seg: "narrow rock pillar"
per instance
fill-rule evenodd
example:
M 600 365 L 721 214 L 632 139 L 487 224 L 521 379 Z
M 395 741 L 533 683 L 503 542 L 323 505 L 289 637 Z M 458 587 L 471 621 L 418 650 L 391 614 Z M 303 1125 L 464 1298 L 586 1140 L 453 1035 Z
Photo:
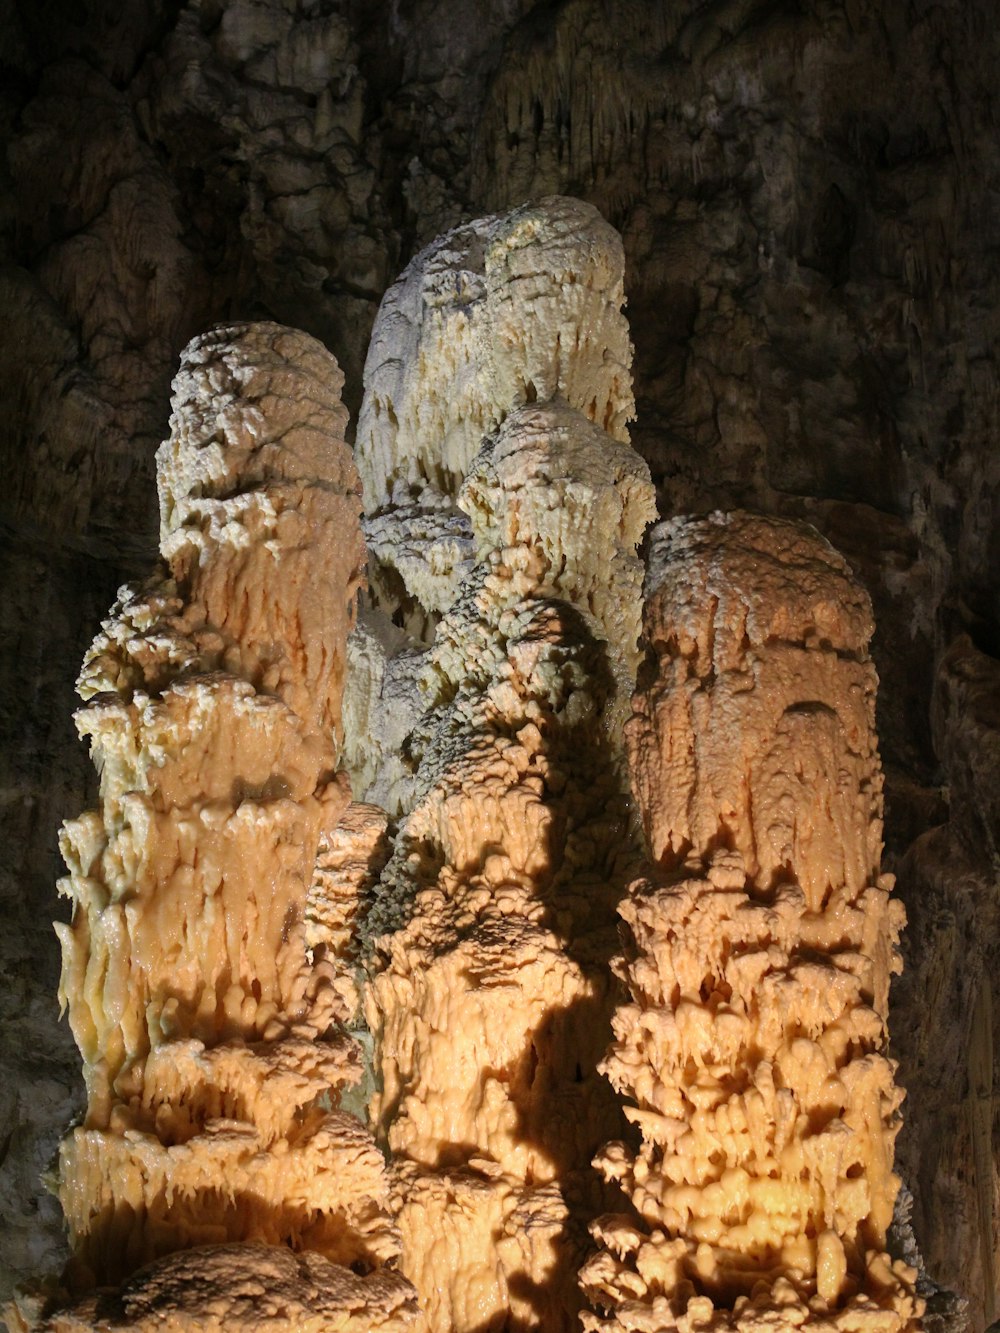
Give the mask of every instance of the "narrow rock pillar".
M 73 921 L 58 928 L 63 946 L 62 998 L 85 1063 L 87 1118 L 61 1146 L 60 1182 L 73 1253 L 68 1282 L 83 1303 L 52 1319 L 52 1328 L 89 1328 L 107 1317 L 126 1327 L 314 1329 L 402 1329 L 413 1324 L 413 1289 L 384 1267 L 397 1253 L 381 1155 L 357 1119 L 331 1107 L 359 1074 L 358 1049 L 339 1027 L 357 1001 L 335 948 L 344 912 L 334 849 L 351 794 L 337 761 L 346 644 L 364 563 L 358 478 L 343 436 L 346 423 L 337 364 L 314 339 L 271 324 L 217 329 L 188 345 L 174 386 L 171 434 L 157 455 L 164 569 L 143 588 L 125 588 L 85 662 L 78 689 L 86 704 L 77 718 L 100 773 L 100 808 L 66 824 L 62 838 Z M 346 822 L 370 846 L 370 822 L 354 814 Z
M 406 741 L 413 773 L 405 818 L 377 894 L 372 977 L 366 1000 L 380 1090 L 372 1107 L 378 1132 L 393 1153 L 405 1271 L 437 1333 L 539 1328 L 553 1333 L 578 1327 L 576 1274 L 587 1248 L 587 1211 L 609 1202 L 589 1162 L 602 1139 L 620 1129 L 620 1113 L 595 1067 L 609 1036 L 614 999 L 607 962 L 616 945 L 616 907 L 633 864 L 620 733 L 637 661 L 641 568 L 635 551 L 654 508 L 648 470 L 626 441 L 624 421 L 631 408 L 620 238 L 591 208 L 558 198 L 470 225 L 426 251 L 386 300 L 374 337 L 362 469 L 384 560 L 400 535 L 392 576 L 382 579 L 405 623 L 433 635 L 418 674 L 425 707 Z M 459 538 L 463 569 L 437 556 Z M 441 280 L 459 266 L 465 275 L 461 284 Z
M 622 909 L 629 944 L 617 965 L 632 997 L 615 1015 L 615 1041 L 604 1067 L 643 1137 L 638 1152 L 610 1143 L 599 1160 L 606 1177 L 623 1185 L 639 1217 L 605 1216 L 593 1230 L 606 1249 L 583 1270 L 584 1289 L 604 1315 L 584 1318 L 590 1330 L 819 1328 L 901 1330 L 919 1327 L 914 1272 L 884 1253 L 898 1182 L 891 1167 L 902 1095 L 886 1052 L 888 989 L 904 915 L 880 869 L 882 788 L 874 725 L 876 676 L 867 650 L 873 627 L 869 602 L 842 558 L 807 525 L 737 514 L 665 523 L 655 530 L 646 585 L 645 656 L 627 734 L 633 781 L 653 870 L 634 884 Z

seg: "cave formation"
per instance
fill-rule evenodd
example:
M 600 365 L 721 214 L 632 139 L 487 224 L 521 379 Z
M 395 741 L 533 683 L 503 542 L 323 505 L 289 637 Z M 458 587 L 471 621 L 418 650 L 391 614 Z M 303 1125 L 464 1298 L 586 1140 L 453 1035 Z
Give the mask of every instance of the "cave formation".
M 57 1026 L 56 829 L 96 798 L 71 722 L 73 679 L 94 631 L 124 581 L 152 570 L 159 537 L 152 459 L 166 433 L 169 387 L 183 347 L 208 327 L 277 320 L 329 347 L 342 367 L 365 500 L 387 478 L 372 459 L 362 368 L 390 280 L 436 235 L 557 193 L 593 206 L 622 236 L 637 418 L 631 446 L 648 467 L 661 518 L 743 510 L 813 527 L 840 552 L 873 605 L 884 796 L 885 866 L 909 920 L 892 986 L 890 1054 L 906 1094 L 895 1163 L 903 1186 L 887 1249 L 922 1271 L 927 1327 L 982 1329 L 997 1316 L 992 1022 L 999 792 L 993 15 L 985 3 L 11 4 L 4 15 L 4 735 L 0 1296 L 42 1272 L 60 1272 L 68 1251 L 59 1205 L 44 1188 L 60 1139 L 85 1107 L 69 1029 Z M 449 567 L 482 559 L 495 535 L 470 541 L 455 525 L 459 490 L 487 534 L 501 528 L 503 482 L 482 467 L 464 475 L 499 416 L 456 376 L 435 390 L 455 454 L 410 513 L 368 520 L 373 597 L 396 616 L 381 636 L 364 621 L 345 649 L 358 694 L 343 705 L 362 735 L 364 709 L 399 700 L 376 755 L 350 751 L 371 797 L 396 820 L 428 796 L 407 786 L 420 643 L 448 628 Z M 368 882 L 388 852 L 378 809 L 311 826 L 319 886 Z M 517 405 L 513 420 L 542 457 L 569 431 L 563 406 Z M 311 948 L 351 941 L 358 925 L 351 893 L 311 918 Z M 570 958 L 608 1040 L 594 1038 L 594 1061 L 612 1039 L 592 956 Z M 90 1068 L 87 1116 L 75 1138 L 102 1133 L 109 1108 L 99 1059 Z M 426 596 L 407 585 L 429 531 L 441 559 Z M 407 1172 L 468 1178 L 469 1151 L 432 1164 L 412 1151 Z M 643 897 L 663 889 L 623 865 L 639 940 Z M 258 1133 L 279 1138 L 302 1117 L 294 1098 Z M 705 854 L 698 876 L 730 893 L 732 871 Z M 603 704 L 611 735 L 628 712 L 612 681 Z M 337 1005 L 354 1003 L 350 968 L 330 971 Z M 452 726 L 444 640 L 437 725 Z M 379 1131 L 406 1157 L 407 1131 L 379 1112 Z M 824 1239 L 825 1290 L 832 1291 L 841 1259 Z M 368 999 L 377 1036 L 388 989 Z M 615 1106 L 593 1113 L 602 1144 Z M 613 964 L 632 987 L 636 958 Z

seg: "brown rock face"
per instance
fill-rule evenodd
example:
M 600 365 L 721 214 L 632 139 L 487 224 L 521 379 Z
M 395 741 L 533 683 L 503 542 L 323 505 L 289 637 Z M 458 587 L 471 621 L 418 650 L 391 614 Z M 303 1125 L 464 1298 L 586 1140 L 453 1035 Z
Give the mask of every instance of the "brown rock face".
M 373 847 L 369 818 L 348 817 L 349 788 L 336 763 L 346 644 L 363 567 L 358 478 L 345 443 L 339 368 L 314 340 L 272 324 L 217 329 L 190 344 L 175 383 L 171 436 L 158 453 L 163 572 L 140 589 L 125 589 L 85 661 L 78 689 L 86 703 L 78 718 L 101 776 L 101 806 L 64 827 L 63 848 L 70 873 L 60 887 L 75 902 L 72 923 L 60 927 L 64 959 L 61 995 L 85 1063 L 87 1118 L 61 1145 L 60 1191 L 73 1249 L 68 1285 L 77 1292 L 130 1279 L 126 1290 L 53 1319 L 52 1328 L 100 1325 L 108 1300 L 127 1326 L 215 1327 L 298 1327 L 297 1310 L 314 1327 L 406 1327 L 415 1313 L 409 1287 L 391 1273 L 375 1282 L 370 1308 L 364 1305 L 365 1282 L 335 1265 L 380 1269 L 399 1247 L 383 1203 L 387 1192 L 381 1155 L 356 1118 L 328 1107 L 360 1074 L 357 1048 L 335 1025 L 353 1014 L 354 992 L 334 949 L 343 936 L 343 887 L 358 883 L 336 846 L 353 838 L 363 859 Z M 217 1247 L 233 1240 L 289 1248 L 311 1255 L 300 1262 L 286 1252 Z M 246 1306 L 248 1280 L 262 1299 L 258 1310 Z
M 913 1293 L 915 1273 L 883 1252 L 898 1185 L 891 1163 L 901 1098 L 885 1048 L 888 989 L 904 914 L 881 873 L 881 784 L 874 728 L 875 673 L 867 652 L 872 627 L 867 599 L 842 559 L 809 527 L 736 513 L 664 524 L 653 533 L 644 624 L 648 650 L 627 732 L 633 781 L 655 870 L 634 884 L 621 910 L 629 943 L 618 968 L 633 998 L 617 1011 L 607 1076 L 635 1105 L 627 1113 L 643 1135 L 639 1152 L 612 1143 L 598 1159 L 604 1175 L 622 1184 L 641 1219 L 605 1217 L 594 1228 L 606 1249 L 583 1270 L 584 1289 L 608 1317 L 584 1317 L 590 1329 L 762 1329 L 775 1324 L 846 1329 L 915 1329 L 923 1306 Z
M 950 785 L 950 819 L 918 836 L 900 866 L 900 884 L 906 888 L 909 923 L 903 944 L 907 965 L 900 988 L 902 1023 L 894 1023 L 894 1048 L 911 1101 L 920 1100 L 919 1117 L 906 1124 L 900 1139 L 900 1164 L 915 1196 L 914 1229 L 925 1241 L 925 1262 L 942 1283 L 969 1295 L 973 1320 L 986 1327 L 997 1319 L 998 1225 L 995 1076 L 1000 923 L 997 887 L 997 851 L 1000 841 L 1000 665 L 963 635 L 942 658 L 937 675 L 933 714 L 935 743 Z M 954 1224 L 942 1229 L 935 1223 L 946 1215 Z M 934 1125 L 933 1136 L 922 1129 L 926 1120 Z

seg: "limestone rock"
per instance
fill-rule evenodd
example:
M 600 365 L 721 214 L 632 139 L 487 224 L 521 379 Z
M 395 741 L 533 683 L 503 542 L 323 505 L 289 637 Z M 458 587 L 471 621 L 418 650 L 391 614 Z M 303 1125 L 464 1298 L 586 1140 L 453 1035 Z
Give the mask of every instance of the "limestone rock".
M 130 1329 L 140 1333 L 216 1333 L 237 1327 L 268 1333 L 290 1333 L 298 1328 L 313 1333 L 334 1328 L 345 1333 L 398 1333 L 413 1326 L 413 1291 L 401 1276 L 384 1270 L 366 1279 L 313 1253 L 292 1254 L 285 1246 L 218 1245 L 187 1250 L 129 1278 L 115 1294 L 98 1294 L 73 1309 L 56 1313 L 39 1326 L 47 1333 L 96 1333 L 109 1327 Z
M 359 446 L 369 480 L 395 479 L 377 494 L 389 532 L 399 516 L 404 546 L 413 532 L 412 507 L 399 504 L 399 493 L 449 489 L 468 520 L 468 573 L 449 597 L 421 669 L 422 713 L 406 742 L 413 771 L 412 796 L 368 921 L 374 951 L 366 1002 L 378 1079 L 372 1110 L 378 1133 L 393 1154 L 395 1202 L 403 1239 L 402 1269 L 413 1280 L 432 1329 L 472 1331 L 508 1321 L 525 1328 L 570 1329 L 579 1304 L 574 1275 L 586 1249 L 585 1218 L 608 1200 L 588 1164 L 602 1135 L 621 1125 L 595 1069 L 613 1003 L 607 964 L 614 937 L 614 910 L 632 852 L 623 782 L 620 723 L 636 662 L 641 568 L 635 550 L 654 509 L 648 473 L 632 450 L 603 427 L 619 430 L 629 410 L 620 267 L 605 269 L 609 230 L 590 213 L 558 200 L 476 224 L 460 236 L 487 246 L 481 294 L 424 314 L 427 343 L 403 321 L 400 360 L 387 366 L 390 322 L 403 298 L 415 300 L 431 261 L 425 256 L 390 295 L 377 326 L 363 421 L 371 432 Z M 461 361 L 461 413 L 454 406 L 448 377 L 455 358 Z M 457 241 L 453 234 L 428 252 L 443 256 Z M 607 359 L 597 341 L 606 328 L 613 340 Z M 430 598 L 414 583 L 412 596 L 426 608 Z M 578 321 L 594 306 L 594 328 Z M 509 275 L 493 289 L 493 270 Z
M 375 1277 L 370 1287 L 345 1268 L 379 1271 L 398 1253 L 382 1156 L 359 1120 L 335 1108 L 340 1090 L 361 1078 L 358 1050 L 335 1026 L 353 1016 L 357 1001 L 348 973 L 354 916 L 385 828 L 378 812 L 353 805 L 337 760 L 346 647 L 364 564 L 358 478 L 345 443 L 339 368 L 316 341 L 273 324 L 220 328 L 191 343 L 175 381 L 171 435 L 158 454 L 163 570 L 140 590 L 126 588 L 83 664 L 79 721 L 101 776 L 101 807 L 65 825 L 62 845 L 70 873 L 60 887 L 75 903 L 72 923 L 58 926 L 65 959 L 60 993 L 84 1061 L 88 1092 L 87 1119 L 62 1142 L 59 1188 L 73 1247 L 68 1288 L 97 1297 L 41 1319 L 50 1328 L 97 1327 L 109 1316 L 129 1327 L 208 1328 L 260 1318 L 264 1327 L 292 1327 L 297 1309 L 317 1327 L 410 1327 L 417 1316 L 411 1289 L 397 1276 Z
M 869 603 L 842 560 L 812 529 L 737 513 L 673 521 L 653 532 L 644 621 L 647 650 L 628 730 L 629 752 L 653 870 L 633 884 L 620 912 L 627 928 L 625 953 L 616 966 L 632 997 L 614 1016 L 615 1040 L 604 1067 L 643 1137 L 639 1152 L 611 1143 L 597 1159 L 604 1176 L 621 1184 L 640 1218 L 601 1218 L 594 1233 L 605 1249 L 582 1270 L 584 1290 L 607 1317 L 584 1316 L 588 1329 L 761 1329 L 779 1324 L 828 1329 L 917 1329 L 922 1311 L 914 1270 L 884 1252 L 898 1186 L 891 1164 L 902 1096 L 885 1050 L 888 991 L 904 916 L 881 869 L 881 785 L 874 727 L 875 675 L 867 650 L 872 628 Z
M 357 459 L 363 483 L 370 545 L 377 559 L 372 581 L 388 609 L 439 615 L 448 607 L 470 567 L 468 529 L 454 500 L 482 440 L 517 405 L 561 397 L 617 439 L 628 440 L 626 424 L 634 414 L 630 377 L 631 347 L 622 311 L 624 264 L 620 239 L 594 209 L 569 198 L 554 198 L 457 227 L 420 253 L 385 296 L 373 332 L 365 372 L 365 397 L 358 426 Z M 405 592 L 404 603 L 394 591 L 394 576 Z
M 320 336 L 346 370 L 345 401 L 356 408 L 372 319 L 386 284 L 428 240 L 470 218 L 559 192 L 596 206 L 624 238 L 638 416 L 631 440 L 650 467 L 663 515 L 744 507 L 812 522 L 845 555 L 873 598 L 889 863 L 897 872 L 910 842 L 948 820 L 949 779 L 931 741 L 930 711 L 937 661 L 966 632 L 986 659 L 1000 657 L 997 392 L 1000 309 L 996 227 L 998 30 L 991 0 L 886 6 L 873 0 L 675 3 L 412 0 L 387 6 L 336 1 L 131 0 L 10 0 L 0 21 L 1 261 L 0 385 L 4 484 L 1 500 L 0 818 L 8 854 L 0 868 L 0 1066 L 0 1289 L 65 1257 L 60 1211 L 41 1184 L 64 1127 L 78 1110 L 75 1044 L 56 1018 L 57 944 L 52 935 L 60 821 L 94 802 L 93 774 L 70 724 L 74 676 L 93 629 L 120 585 L 149 571 L 157 543 L 152 459 L 167 420 L 170 374 L 192 333 L 224 320 L 274 317 Z M 961 925 L 953 951 L 948 929 L 923 931 L 915 911 L 929 877 L 899 881 L 911 918 L 909 966 L 930 977 L 965 956 L 988 971 L 994 871 L 956 861 Z M 927 1253 L 978 1254 L 977 1208 L 956 1204 L 968 1153 L 958 1148 L 944 1201 L 915 1202 L 914 1222 Z M 905 1166 L 933 1160 L 941 1138 L 942 1091 L 929 1073 L 926 1095 L 908 1074 Z M 896 1003 L 915 1039 L 957 1053 L 965 1038 L 932 1038 L 921 984 Z M 404 750 L 390 767 L 401 810 L 415 774 Z M 973 1268 L 967 1269 L 977 1310 L 986 1297 Z M 954 1003 L 973 1002 L 963 982 Z

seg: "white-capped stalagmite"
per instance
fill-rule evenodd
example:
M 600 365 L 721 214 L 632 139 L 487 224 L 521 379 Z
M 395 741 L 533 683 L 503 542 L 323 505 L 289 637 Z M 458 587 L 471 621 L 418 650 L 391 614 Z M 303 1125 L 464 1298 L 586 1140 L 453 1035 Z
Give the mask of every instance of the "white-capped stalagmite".
M 638 1152 L 611 1142 L 598 1158 L 603 1174 L 622 1185 L 639 1216 L 607 1215 L 593 1229 L 604 1250 L 584 1266 L 583 1287 L 600 1314 L 584 1316 L 588 1330 L 755 1330 L 802 1327 L 887 1333 L 918 1328 L 922 1304 L 913 1292 L 916 1273 L 884 1252 L 899 1183 L 891 1167 L 901 1099 L 887 1051 L 886 1004 L 904 915 L 880 869 L 882 784 L 874 725 L 876 674 L 867 650 L 873 627 L 869 601 L 842 558 L 808 525 L 737 513 L 664 523 L 653 533 L 644 620 L 646 650 L 627 734 L 633 784 L 653 869 L 634 883 L 621 910 L 629 943 L 616 966 L 632 997 L 614 1016 L 615 1039 L 604 1068 L 643 1138 Z
M 64 961 L 61 991 L 84 1062 L 88 1094 L 86 1119 L 61 1145 L 60 1191 L 70 1230 L 69 1304 L 47 1318 L 52 1329 L 121 1326 L 145 1329 L 405 1329 L 417 1319 L 412 1287 L 388 1266 L 398 1251 L 382 1156 L 359 1120 L 337 1108 L 339 1091 L 361 1075 L 357 1047 L 340 1026 L 356 1010 L 357 996 L 344 951 L 359 891 L 385 825 L 378 811 L 352 805 L 338 756 L 346 642 L 363 573 L 359 483 L 344 431 L 340 370 L 313 338 L 272 324 L 216 329 L 189 344 L 174 384 L 171 434 L 157 455 L 163 570 L 144 587 L 125 589 L 83 664 L 79 720 L 100 774 L 100 808 L 66 824 L 62 838 L 73 921 L 60 927 Z
M 394 788 L 404 819 L 376 898 L 372 979 L 366 996 L 379 1089 L 372 1108 L 378 1132 L 393 1154 L 405 1270 L 435 1331 L 577 1327 L 575 1275 L 586 1248 L 585 1220 L 602 1192 L 589 1160 L 620 1114 L 596 1070 L 614 1006 L 607 964 L 616 936 L 615 911 L 631 862 L 620 737 L 637 658 L 641 567 L 635 550 L 654 509 L 648 470 L 626 441 L 632 406 L 620 239 L 592 208 L 555 198 L 458 229 L 419 256 L 387 296 L 374 332 L 358 443 L 378 595 L 403 625 L 434 641 L 423 651 L 408 640 L 404 667 L 414 686 L 406 772 Z M 358 679 L 392 681 L 392 660 L 359 670 Z M 358 718 L 378 712 L 378 690 L 371 689 Z M 364 647 L 373 660 L 389 640 L 384 631 Z M 367 727 L 364 744 L 388 746 Z

